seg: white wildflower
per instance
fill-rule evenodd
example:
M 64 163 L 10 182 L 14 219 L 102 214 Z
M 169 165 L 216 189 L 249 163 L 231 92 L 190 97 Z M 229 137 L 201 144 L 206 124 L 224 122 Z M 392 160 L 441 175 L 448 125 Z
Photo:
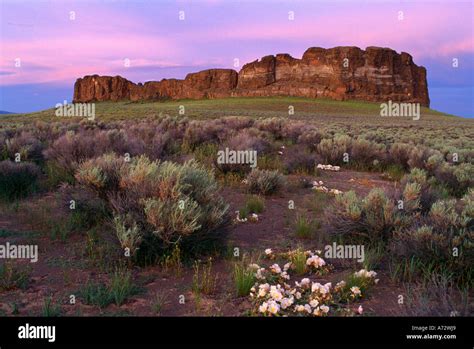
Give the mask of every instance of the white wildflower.
M 279 265 L 277 264 L 272 264 L 274 265 L 270 266 L 270 270 L 274 273 L 276 274 L 280 274 L 281 273 L 281 269 Z
M 268 308 L 268 304 L 267 302 L 263 302 L 259 307 L 259 311 L 260 313 L 264 313 L 266 312 Z
M 310 282 L 311 282 L 309 278 L 303 278 L 300 283 L 300 286 L 303 287 L 309 286 Z
M 310 266 L 312 266 L 316 268 L 319 268 L 325 265 L 326 263 L 322 258 L 316 255 L 313 256 L 307 259 L 306 264 Z
M 351 292 L 355 295 L 358 296 L 356 295 L 361 295 L 361 292 L 359 287 L 358 286 L 354 286 L 350 288 Z
M 280 301 L 283 297 L 282 293 L 274 286 L 271 286 L 270 292 L 270 296 L 276 301 Z
M 293 304 L 294 300 L 291 296 L 290 298 L 283 298 L 280 303 L 282 309 L 286 309 L 287 308 Z
M 247 267 L 251 270 L 255 270 L 255 271 L 261 268 L 260 267 L 260 266 L 254 263 L 252 264 L 251 264 Z
M 258 269 L 255 275 L 257 279 L 262 280 L 266 279 L 264 278 L 266 277 L 262 274 L 265 272 L 265 268 L 261 268 L 259 269 Z
M 268 312 L 270 312 L 272 314 L 277 314 L 280 309 L 280 305 L 274 301 L 269 301 L 268 304 Z
M 322 311 L 327 314 L 328 313 L 330 309 L 329 306 L 325 305 L 321 305 L 320 307 L 321 311 Z
M 296 305 L 295 307 L 295 311 L 300 312 L 302 312 L 306 310 L 304 306 L 302 305 Z

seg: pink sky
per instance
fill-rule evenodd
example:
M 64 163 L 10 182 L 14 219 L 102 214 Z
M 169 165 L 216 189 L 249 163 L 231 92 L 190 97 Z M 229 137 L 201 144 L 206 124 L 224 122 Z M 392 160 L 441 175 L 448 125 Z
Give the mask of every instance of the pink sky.
M 284 1 L 275 3 L 267 1 L 253 2 L 206 1 L 158 2 L 105 3 L 101 1 L 33 2 L 19 3 L 7 1 L 2 3 L 2 47 L 0 67 L 2 85 L 33 83 L 71 83 L 78 77 L 89 74 L 126 74 L 132 79 L 160 79 L 160 76 L 147 76 L 147 70 L 181 66 L 188 67 L 215 66 L 232 68 L 233 58 L 239 58 L 242 63 L 258 58 L 263 55 L 284 52 L 300 57 L 306 48 L 312 46 L 330 47 L 344 45 L 364 47 L 371 46 L 389 47 L 412 54 L 417 64 L 422 64 L 425 58 L 448 62 L 452 57 L 473 54 L 472 5 L 447 1 L 439 3 L 359 2 L 304 2 Z M 295 21 L 288 21 L 288 11 L 295 11 Z M 186 19 L 180 22 L 178 15 L 181 10 L 185 11 Z M 130 58 L 131 69 L 125 69 L 123 61 Z M 14 66 L 16 57 L 21 59 L 21 68 Z M 70 11 L 75 11 L 76 20 L 69 20 Z M 398 20 L 399 11 L 403 11 L 404 19 Z

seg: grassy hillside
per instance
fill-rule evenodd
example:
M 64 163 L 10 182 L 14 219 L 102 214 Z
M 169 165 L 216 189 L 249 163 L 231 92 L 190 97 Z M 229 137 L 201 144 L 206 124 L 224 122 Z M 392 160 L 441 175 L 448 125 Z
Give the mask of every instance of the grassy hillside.
M 273 97 L 271 98 L 230 98 L 210 100 L 186 100 L 162 102 L 102 102 L 96 103 L 96 115 L 99 120 L 115 120 L 144 117 L 155 117 L 161 114 L 172 115 L 178 115 L 180 106 L 185 106 L 185 116 L 192 118 L 208 118 L 243 115 L 254 117 L 270 117 L 277 116 L 288 117 L 289 106 L 294 106 L 294 114 L 291 118 L 311 118 L 316 120 L 321 119 L 326 123 L 328 117 L 335 121 L 353 120 L 354 117 L 370 118 L 372 122 L 384 124 L 394 122 L 398 118 L 380 118 L 380 104 L 360 101 L 337 101 L 325 99 L 315 99 L 292 97 Z M 55 108 L 33 113 L 8 115 L 0 116 L 1 121 L 21 121 L 25 118 L 32 120 L 56 121 Z M 438 117 L 447 115 L 428 108 L 422 107 L 421 112 L 421 119 L 443 121 Z M 405 122 L 410 121 L 406 118 L 399 118 Z M 448 118 L 450 122 L 454 119 Z

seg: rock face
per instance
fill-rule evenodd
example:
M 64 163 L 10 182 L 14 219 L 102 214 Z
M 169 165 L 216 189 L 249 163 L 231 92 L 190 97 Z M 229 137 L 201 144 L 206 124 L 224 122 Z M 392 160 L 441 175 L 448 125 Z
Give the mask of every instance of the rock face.
M 230 69 L 210 69 L 195 73 L 188 74 L 184 80 L 172 79 L 135 84 L 119 76 L 114 77 L 93 75 L 78 79 L 74 88 L 74 102 L 132 100 L 193 99 L 256 96 L 295 96 L 315 98 L 322 97 L 340 100 L 360 100 L 378 102 L 385 102 L 389 100 L 396 102 L 414 102 L 429 107 L 429 99 L 425 68 L 415 65 L 411 56 L 404 52 L 400 54 L 388 48 L 368 47 L 365 51 L 356 47 L 337 47 L 329 49 L 315 47 L 307 49 L 300 60 L 286 54 L 278 54 L 274 56 L 266 56 L 261 59 L 244 65 L 239 73 Z

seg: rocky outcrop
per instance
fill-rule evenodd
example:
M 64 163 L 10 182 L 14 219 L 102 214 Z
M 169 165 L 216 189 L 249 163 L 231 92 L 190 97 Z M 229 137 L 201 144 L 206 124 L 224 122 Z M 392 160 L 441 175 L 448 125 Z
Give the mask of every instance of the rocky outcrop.
M 130 95 L 130 91 L 134 84 L 126 79 L 119 76 L 114 77 L 93 75 L 94 76 L 86 76 L 77 80 L 74 87 L 74 101 L 103 101 L 110 100 L 114 101 L 126 99 L 129 99 Z
M 415 102 L 429 107 L 429 100 L 425 68 L 415 65 L 410 54 L 403 52 L 399 54 L 390 48 L 368 47 L 365 51 L 356 47 L 337 47 L 329 49 L 315 47 L 307 49 L 300 60 L 287 54 L 278 54 L 274 56 L 266 56 L 261 59 L 244 65 L 239 73 L 230 69 L 210 69 L 195 73 L 188 74 L 184 80 L 172 79 L 135 84 L 119 76 L 114 77 L 93 75 L 78 79 L 74 88 L 74 102 L 131 100 L 192 99 L 255 96 L 297 96 L 315 98 L 323 97 L 339 100 L 360 100 L 378 102 L 385 102 L 389 100 L 400 102 Z

